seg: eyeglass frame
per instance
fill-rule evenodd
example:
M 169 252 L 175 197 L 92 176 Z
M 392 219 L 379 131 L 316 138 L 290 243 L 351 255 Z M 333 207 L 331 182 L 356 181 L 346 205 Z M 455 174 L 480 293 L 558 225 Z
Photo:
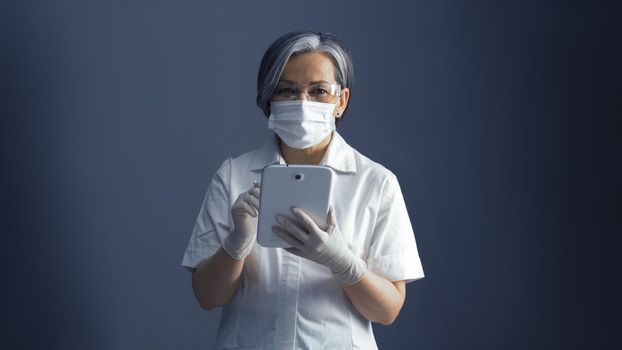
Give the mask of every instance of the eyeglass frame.
M 311 101 L 322 102 L 327 102 L 331 100 L 335 97 L 341 97 L 342 88 L 340 84 L 336 83 L 331 83 L 324 81 L 318 81 L 312 82 L 308 84 L 299 84 L 289 81 L 285 80 L 283 81 L 279 81 L 276 86 L 271 98 L 271 101 L 288 101 L 297 100 L 302 91 L 306 95 L 307 99 Z M 322 84 L 331 85 L 331 91 L 329 94 L 330 98 L 326 101 L 318 100 L 309 95 L 309 87 L 315 87 Z M 291 87 L 296 89 L 298 93 L 296 94 L 292 94 L 290 98 L 284 97 L 283 96 L 277 97 L 277 91 L 279 88 L 278 84 L 286 83 L 291 85 L 287 87 Z M 333 95 L 333 91 L 335 91 Z

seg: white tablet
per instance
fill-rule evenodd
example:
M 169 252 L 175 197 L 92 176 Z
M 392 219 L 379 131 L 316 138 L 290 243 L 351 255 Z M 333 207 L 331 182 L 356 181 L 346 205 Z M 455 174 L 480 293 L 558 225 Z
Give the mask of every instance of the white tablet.
M 287 248 L 291 246 L 273 234 L 271 227 L 278 224 L 275 218 L 275 214 L 282 214 L 298 223 L 299 221 L 290 210 L 292 206 L 300 208 L 310 215 L 316 222 L 326 222 L 331 192 L 333 173 L 331 167 L 320 165 L 288 165 L 278 164 L 265 167 L 262 172 L 260 198 L 258 223 L 257 240 L 260 245 L 266 247 L 278 247 Z

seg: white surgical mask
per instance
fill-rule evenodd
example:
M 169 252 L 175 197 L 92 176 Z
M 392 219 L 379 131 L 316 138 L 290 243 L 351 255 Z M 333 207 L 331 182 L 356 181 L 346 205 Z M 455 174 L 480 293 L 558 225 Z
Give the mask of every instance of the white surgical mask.
M 319 143 L 329 135 L 335 128 L 335 119 L 333 115 L 336 104 L 302 100 L 295 100 L 291 101 L 275 101 L 271 102 L 271 112 L 268 123 L 268 127 L 276 132 L 283 142 L 293 148 L 301 149 L 310 147 Z

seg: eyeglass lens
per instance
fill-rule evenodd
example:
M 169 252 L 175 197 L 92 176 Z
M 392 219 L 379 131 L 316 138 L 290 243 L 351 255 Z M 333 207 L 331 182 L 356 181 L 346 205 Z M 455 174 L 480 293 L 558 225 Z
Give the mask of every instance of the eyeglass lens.
M 334 97 L 339 96 L 340 88 L 338 84 L 322 83 L 313 84 L 306 87 L 295 84 L 280 82 L 277 86 L 274 93 L 273 98 L 285 100 L 296 100 L 303 90 L 309 100 L 321 102 L 327 102 L 333 99 Z

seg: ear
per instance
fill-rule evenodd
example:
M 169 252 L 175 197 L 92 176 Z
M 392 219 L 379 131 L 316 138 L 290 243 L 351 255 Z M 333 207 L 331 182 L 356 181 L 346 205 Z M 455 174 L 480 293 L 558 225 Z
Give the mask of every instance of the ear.
M 335 109 L 335 118 L 340 118 L 343 114 L 348 104 L 350 92 L 348 88 L 344 88 L 341 90 L 341 94 L 339 100 Z

